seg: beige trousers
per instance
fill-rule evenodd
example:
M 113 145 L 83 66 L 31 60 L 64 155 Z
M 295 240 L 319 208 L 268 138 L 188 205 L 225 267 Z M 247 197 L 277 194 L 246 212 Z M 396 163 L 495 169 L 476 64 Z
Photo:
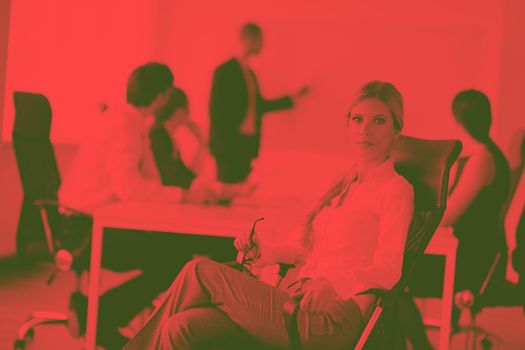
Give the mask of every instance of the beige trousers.
M 203 349 L 232 349 L 235 342 L 242 348 L 248 348 L 246 344 L 251 342 L 268 347 L 280 349 L 289 349 L 289 343 L 282 313 L 283 305 L 289 298 L 286 291 L 275 288 L 244 273 L 208 259 L 200 258 L 187 263 L 169 289 L 160 305 L 138 334 L 125 346 L 124 350 Z M 300 311 L 298 315 L 298 325 L 302 343 L 306 349 L 333 349 L 348 348 L 355 343 L 362 329 L 363 323 L 360 309 L 353 300 L 343 301 L 335 301 L 326 313 L 312 314 Z

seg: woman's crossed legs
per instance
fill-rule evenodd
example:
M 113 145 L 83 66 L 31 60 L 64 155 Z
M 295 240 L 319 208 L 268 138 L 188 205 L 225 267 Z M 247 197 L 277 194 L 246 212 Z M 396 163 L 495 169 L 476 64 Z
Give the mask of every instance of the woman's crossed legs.
M 227 339 L 237 339 L 244 342 L 251 338 L 264 345 L 282 349 L 289 348 L 288 337 L 282 313 L 284 303 L 290 299 L 287 293 L 222 264 L 206 259 L 195 259 L 186 264 L 169 289 L 161 305 L 139 333 L 126 345 L 125 350 L 151 349 L 207 349 Z M 320 314 L 311 314 L 301 311 L 298 315 L 299 331 L 305 348 L 309 349 L 324 348 L 322 349 L 340 348 L 350 345 L 354 342 L 362 328 L 362 318 L 358 306 L 351 300 L 346 302 L 334 300 L 334 305 L 327 312 Z

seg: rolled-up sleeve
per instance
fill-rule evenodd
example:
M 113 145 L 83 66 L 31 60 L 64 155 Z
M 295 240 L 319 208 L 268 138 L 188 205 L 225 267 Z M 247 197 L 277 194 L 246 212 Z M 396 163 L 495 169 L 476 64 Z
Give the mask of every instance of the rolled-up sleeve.
M 407 236 L 414 210 L 414 196 L 412 187 L 407 181 L 402 178 L 397 178 L 385 186 L 382 197 L 381 205 L 379 231 L 378 243 L 373 256 L 372 264 L 355 272 L 356 278 L 366 286 L 374 288 L 391 289 L 401 277 L 404 251 Z

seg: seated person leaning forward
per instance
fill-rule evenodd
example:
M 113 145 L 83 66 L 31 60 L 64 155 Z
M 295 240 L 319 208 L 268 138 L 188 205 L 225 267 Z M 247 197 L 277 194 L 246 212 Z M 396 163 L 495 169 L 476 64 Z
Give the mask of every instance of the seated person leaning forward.
M 147 140 L 147 118 L 165 107 L 167 99 L 167 93 L 172 85 L 173 75 L 167 66 L 157 63 L 149 63 L 134 69 L 127 82 L 127 103 L 121 108 L 113 105 L 95 121 L 93 131 L 86 133 L 86 139 L 80 148 L 73 163 L 66 173 L 58 194 L 60 204 L 90 215 L 98 208 L 120 201 L 151 201 L 176 203 L 185 200 L 193 201 L 206 198 L 202 195 L 209 191 L 204 181 L 194 181 L 188 191 L 176 186 L 163 186 L 159 180 Z M 173 255 L 173 238 L 164 238 L 159 235 L 137 234 L 132 231 L 125 234 L 105 234 L 102 261 L 104 267 L 115 271 L 142 270 L 142 276 L 102 295 L 98 337 L 99 344 L 107 348 L 121 348 L 127 340 L 116 329 L 126 324 L 136 312 L 147 306 L 158 293 L 168 287 L 172 275 L 177 269 L 175 259 L 181 265 L 188 259 L 181 254 Z M 83 255 L 77 260 L 83 260 L 88 265 L 90 249 L 85 249 Z M 172 261 L 171 270 L 165 269 L 166 261 Z M 81 314 L 85 314 L 80 305 L 76 311 Z M 91 227 L 84 227 L 87 232 Z
M 149 133 L 151 149 L 163 185 L 180 187 L 185 189 L 189 189 L 195 179 L 202 181 L 213 190 L 214 198 L 217 204 L 228 204 L 236 197 L 249 195 L 252 189 L 248 186 L 233 186 L 217 181 L 217 170 L 215 160 L 210 153 L 205 139 L 199 126 L 190 119 L 189 101 L 184 91 L 176 86 L 170 89 L 167 105 L 161 110 L 154 114 L 154 120 Z M 198 198 L 202 203 L 210 199 L 207 192 L 201 192 L 202 198 Z
M 278 262 L 303 263 L 294 282 L 285 290 L 276 288 L 236 270 L 208 259 L 196 259 L 186 265 L 171 286 L 160 305 L 146 324 L 124 349 L 193 349 L 206 348 L 227 339 L 253 338 L 266 346 L 286 349 L 290 345 L 282 314 L 283 304 L 292 298 L 301 298 L 298 320 L 301 339 L 307 349 L 331 349 L 347 347 L 355 344 L 364 324 L 363 320 L 373 304 L 373 296 L 357 294 L 370 288 L 392 288 L 401 276 L 404 247 L 414 208 L 413 190 L 410 184 L 395 171 L 389 152 L 391 145 L 403 126 L 402 96 L 391 83 L 375 81 L 363 86 L 356 96 L 347 119 L 349 135 L 355 148 L 356 162 L 327 192 L 308 215 L 305 226 L 279 243 L 266 238 L 264 234 L 255 233 L 256 248 L 247 252 L 260 257 L 255 265 L 274 264 Z M 249 244 L 248 235 L 241 235 L 235 241 L 236 249 L 246 251 Z
M 209 153 L 206 142 L 199 127 L 190 118 L 189 102 L 184 90 L 173 86 L 170 90 L 166 107 L 154 115 L 154 121 L 149 133 L 151 149 L 163 185 L 178 186 L 187 190 L 198 175 L 207 179 L 208 183 L 218 189 L 219 184 L 216 180 L 216 173 L 215 162 Z

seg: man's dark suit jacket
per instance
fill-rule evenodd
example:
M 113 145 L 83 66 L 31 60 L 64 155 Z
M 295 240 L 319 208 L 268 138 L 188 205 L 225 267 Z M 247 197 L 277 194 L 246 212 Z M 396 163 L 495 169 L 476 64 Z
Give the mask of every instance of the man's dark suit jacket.
M 239 152 L 243 152 L 243 157 L 256 158 L 259 152 L 261 123 L 264 113 L 293 107 L 293 100 L 289 97 L 267 100 L 262 97 L 254 72 L 249 70 L 255 82 L 256 108 L 256 132 L 254 136 L 254 142 L 250 142 L 251 146 L 247 148 L 242 142 L 246 137 L 239 133 L 240 127 L 246 116 L 248 107 L 248 87 L 240 64 L 237 59 L 233 58 L 218 67 L 214 72 L 210 102 L 210 151 L 216 158 L 235 157 Z

